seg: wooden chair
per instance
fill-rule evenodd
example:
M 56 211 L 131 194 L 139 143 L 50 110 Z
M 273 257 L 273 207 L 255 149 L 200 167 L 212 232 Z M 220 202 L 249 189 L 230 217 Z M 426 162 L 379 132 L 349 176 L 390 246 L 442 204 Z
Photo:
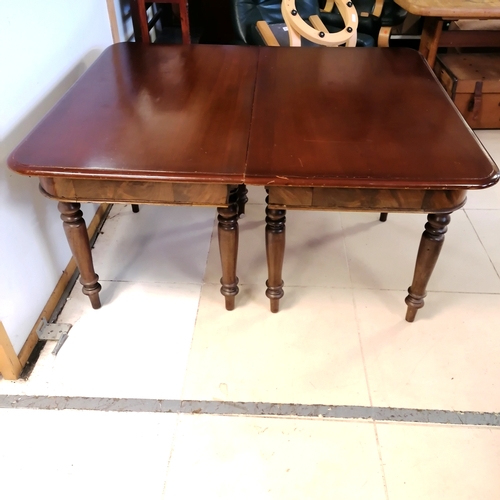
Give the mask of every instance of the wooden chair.
M 154 2 L 146 2 L 146 0 L 131 0 L 130 3 L 135 39 L 136 42 L 145 43 L 150 43 L 150 31 L 159 19 L 159 13 L 155 14 L 152 19 L 148 21 L 146 10 L 152 4 L 159 4 L 166 3 L 178 5 L 181 26 L 182 38 L 182 43 L 188 46 L 191 42 L 190 37 L 189 19 L 188 15 L 187 0 L 157 0 Z
M 320 12 L 318 0 L 230 0 L 232 13 L 233 25 L 238 44 L 263 45 L 298 46 L 317 45 L 336 46 L 344 44 L 367 47 L 375 45 L 372 37 L 357 30 L 358 17 L 355 9 L 349 0 L 338 0 L 342 10 L 339 14 L 340 26 L 331 27 L 320 19 Z
M 359 19 L 358 31 L 369 34 L 377 41 L 377 46 L 382 47 L 388 47 L 391 33 L 394 28 L 402 24 L 406 18 L 407 12 L 392 0 L 351 0 L 358 13 Z M 343 25 L 341 14 L 337 6 L 335 6 L 335 0 L 319 0 L 321 8 L 321 12 L 320 16 L 322 20 L 326 25 L 340 27 Z
M 322 45 L 332 47 L 336 47 L 344 44 L 349 47 L 356 47 L 357 37 L 357 27 L 358 23 L 357 14 L 351 1 L 345 0 L 338 0 L 345 26 L 340 32 L 330 33 L 328 29 L 321 20 L 317 14 L 309 15 L 309 24 L 302 18 L 295 5 L 295 0 L 282 0 L 281 7 L 282 16 L 287 29 L 288 39 L 287 45 L 298 47 L 302 46 L 302 38 L 317 45 Z M 256 23 L 256 28 L 268 46 L 279 46 L 280 44 L 266 21 L 260 21 Z

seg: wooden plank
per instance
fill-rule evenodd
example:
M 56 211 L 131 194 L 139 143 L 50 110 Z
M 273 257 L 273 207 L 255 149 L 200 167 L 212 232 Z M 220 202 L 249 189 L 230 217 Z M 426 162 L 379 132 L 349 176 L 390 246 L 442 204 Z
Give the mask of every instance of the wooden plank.
M 115 7 L 114 0 L 107 0 L 107 5 L 108 13 L 112 35 L 113 43 L 117 43 L 121 41 L 120 40 L 117 20 L 116 11 Z
M 227 206 L 228 189 L 226 184 L 174 183 L 160 182 L 127 181 L 74 179 L 52 178 L 43 178 L 39 181 L 45 195 L 61 201 L 82 202 L 94 202 L 99 203 L 111 200 L 117 203 L 150 204 L 183 204 L 220 207 Z
M 403 190 L 379 189 L 314 188 L 274 187 L 269 189 L 269 206 L 273 208 L 296 209 L 331 210 L 355 211 L 414 212 L 437 213 L 454 211 L 464 205 L 466 198 L 466 190 Z
M 397 0 L 396 3 L 404 9 L 413 14 L 421 16 L 433 16 L 454 19 L 487 19 L 500 18 L 500 3 L 496 0 Z
M 313 188 L 278 187 L 269 187 L 268 195 L 269 197 L 269 205 L 277 205 L 284 206 L 289 205 L 293 206 L 310 207 L 312 204 L 312 198 Z
M 472 31 L 462 30 L 456 30 L 454 31 L 444 31 L 442 32 L 438 43 L 439 47 L 500 47 L 500 31 L 490 30 L 476 30 Z
M 256 23 L 256 28 L 258 32 L 264 41 L 267 46 L 280 46 L 275 36 L 271 30 L 267 22 L 262 20 Z
M 7 380 L 14 380 L 18 378 L 22 370 L 21 364 L 16 354 L 2 322 L 0 322 L 0 374 Z
M 44 317 L 48 320 L 52 315 L 70 280 L 76 269 L 75 260 L 71 258 L 43 309 L 35 323 L 29 335 L 18 356 L 21 367 L 23 368 L 32 352 L 38 341 L 36 330 L 40 320 Z M 94 236 L 109 206 L 108 204 L 102 204 L 98 209 L 91 222 L 88 226 L 89 239 Z

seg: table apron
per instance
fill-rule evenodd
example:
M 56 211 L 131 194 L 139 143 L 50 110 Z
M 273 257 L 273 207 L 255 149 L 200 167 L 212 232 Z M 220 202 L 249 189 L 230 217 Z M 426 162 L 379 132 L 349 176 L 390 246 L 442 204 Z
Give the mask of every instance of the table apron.
M 268 207 L 274 209 L 296 209 L 358 211 L 407 212 L 440 213 L 449 213 L 462 207 L 466 201 L 467 190 L 384 189 L 358 188 L 329 188 L 307 187 L 268 187 Z
M 167 182 L 108 180 L 96 180 L 41 177 L 39 180 L 41 193 L 50 198 L 66 202 L 122 203 L 172 205 L 194 205 L 224 207 L 228 206 L 229 192 L 236 186 L 225 184 L 178 183 Z

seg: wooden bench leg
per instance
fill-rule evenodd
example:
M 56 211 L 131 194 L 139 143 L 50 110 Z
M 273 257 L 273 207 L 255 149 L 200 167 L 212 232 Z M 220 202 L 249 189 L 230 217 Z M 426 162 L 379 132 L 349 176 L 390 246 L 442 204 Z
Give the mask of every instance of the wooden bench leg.
M 448 225 L 450 221 L 450 214 L 428 214 L 428 221 L 425 226 L 425 230 L 422 235 L 417 257 L 412 285 L 408 289 L 409 294 L 405 300 L 408 307 L 407 309 L 406 320 L 412 323 L 415 318 L 417 311 L 424 306 L 424 299 L 426 295 L 426 288 L 439 256 L 444 240 Z
M 227 310 L 233 310 L 235 306 L 235 296 L 239 293 L 238 283 L 238 279 L 236 274 L 239 234 L 238 220 L 239 216 L 238 197 L 238 186 L 231 191 L 229 198 L 229 206 L 226 208 L 218 208 L 218 232 L 219 248 L 222 266 L 221 293 L 225 298 L 225 305 Z
M 83 286 L 83 293 L 89 297 L 91 304 L 94 309 L 99 309 L 101 306 L 99 295 L 101 287 L 98 281 L 99 277 L 94 270 L 89 240 L 85 222 L 83 216 L 79 203 L 73 203 L 59 202 L 58 206 L 63 224 L 64 229 L 69 245 L 78 268 L 80 272 L 80 282 Z
M 439 18 L 429 17 L 424 18 L 424 24 L 420 42 L 419 51 L 427 61 L 430 67 L 433 68 L 435 63 L 437 52 L 439 45 L 439 40 L 442 32 L 443 24 L 443 20 Z
M 286 222 L 286 210 L 278 209 L 271 209 L 266 206 L 266 226 L 265 231 L 266 239 L 266 252 L 268 268 L 268 275 L 266 295 L 270 300 L 270 306 L 271 312 L 275 313 L 279 311 L 279 301 L 284 295 L 283 289 L 282 272 L 284 257 L 285 244 Z M 268 196 L 265 201 L 268 203 Z

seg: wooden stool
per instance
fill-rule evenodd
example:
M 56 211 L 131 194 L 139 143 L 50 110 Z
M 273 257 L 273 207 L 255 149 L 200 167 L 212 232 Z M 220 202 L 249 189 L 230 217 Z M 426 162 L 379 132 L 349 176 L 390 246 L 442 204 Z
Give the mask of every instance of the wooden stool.
M 146 2 L 146 0 L 131 0 L 130 4 L 135 37 L 135 42 L 150 43 L 150 38 L 149 31 L 158 19 L 153 18 L 152 21 L 148 22 L 146 11 L 148 9 L 146 4 L 157 3 L 164 3 L 177 4 L 179 7 L 179 12 L 181 25 L 182 39 L 183 44 L 188 45 L 190 44 L 190 36 L 189 21 L 187 5 L 187 0 L 158 0 L 155 2 Z

